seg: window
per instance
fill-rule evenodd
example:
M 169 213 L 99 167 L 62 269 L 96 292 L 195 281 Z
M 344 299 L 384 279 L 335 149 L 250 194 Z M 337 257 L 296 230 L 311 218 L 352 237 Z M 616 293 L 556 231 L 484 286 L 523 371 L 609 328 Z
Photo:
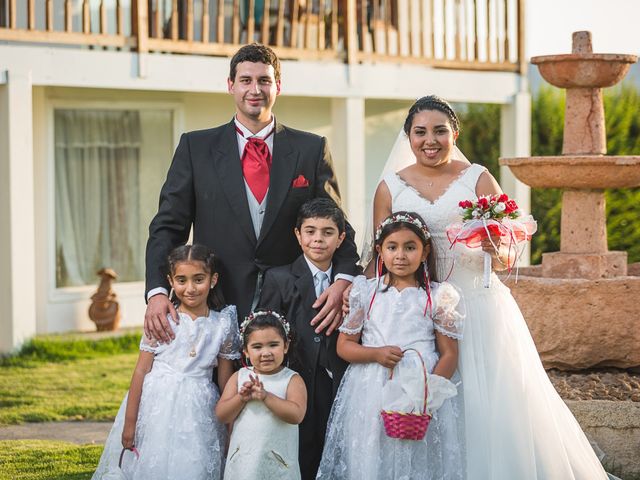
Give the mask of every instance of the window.
M 168 110 L 104 110 L 56 109 L 54 113 L 55 145 L 55 199 L 56 287 L 95 285 L 97 270 L 106 266 L 115 269 L 121 283 L 144 280 L 144 256 L 148 225 L 156 210 L 159 192 L 170 160 L 173 147 L 172 111 Z

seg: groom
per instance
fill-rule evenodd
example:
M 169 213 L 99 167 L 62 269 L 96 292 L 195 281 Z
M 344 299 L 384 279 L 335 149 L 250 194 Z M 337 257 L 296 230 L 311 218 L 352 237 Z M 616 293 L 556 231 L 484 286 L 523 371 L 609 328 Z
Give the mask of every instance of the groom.
M 274 52 L 266 46 L 252 43 L 241 48 L 231 59 L 228 90 L 235 100 L 236 114 L 230 123 L 210 129 L 182 134 L 160 196 L 159 210 L 150 225 L 146 254 L 146 297 L 148 302 L 145 318 L 145 334 L 165 342 L 173 338 L 173 332 L 166 318 L 169 312 L 176 320 L 177 314 L 169 301 L 165 266 L 169 251 L 187 241 L 193 225 L 193 243 L 202 243 L 213 249 L 220 262 L 220 282 L 226 302 L 237 306 L 240 321 L 256 305 L 265 269 L 293 262 L 302 253 L 293 232 L 299 207 L 307 200 L 317 197 L 329 197 L 339 202 L 339 192 L 326 139 L 307 132 L 292 129 L 276 122 L 272 109 L 280 89 L 280 63 Z M 322 308 L 312 321 L 318 332 L 331 333 L 340 323 L 342 294 L 355 274 L 359 274 L 353 229 L 347 224 L 347 236 L 334 258 L 336 281 L 318 298 L 314 307 Z

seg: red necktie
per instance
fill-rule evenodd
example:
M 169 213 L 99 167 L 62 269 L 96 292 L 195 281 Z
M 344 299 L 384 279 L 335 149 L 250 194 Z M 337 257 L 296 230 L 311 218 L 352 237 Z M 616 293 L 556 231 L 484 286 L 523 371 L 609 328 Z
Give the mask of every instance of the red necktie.
M 241 159 L 243 175 L 251 191 L 258 202 L 262 203 L 268 189 L 269 185 L 270 170 L 272 162 L 272 156 L 265 141 L 273 132 L 273 128 L 264 138 L 248 137 Z M 236 125 L 236 131 L 243 136 L 243 133 Z

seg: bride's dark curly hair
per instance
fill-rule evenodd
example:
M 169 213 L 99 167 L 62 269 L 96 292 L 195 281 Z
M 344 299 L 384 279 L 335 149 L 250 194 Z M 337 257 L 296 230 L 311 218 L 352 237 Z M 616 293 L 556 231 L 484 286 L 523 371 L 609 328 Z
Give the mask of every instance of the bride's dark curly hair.
M 414 117 L 418 113 L 424 111 L 431 111 L 435 110 L 444 113 L 449 119 L 449 121 L 454 132 L 460 132 L 460 122 L 455 112 L 451 106 L 446 100 L 434 95 L 419 98 L 411 107 L 405 120 L 403 129 L 406 134 L 409 135 Z

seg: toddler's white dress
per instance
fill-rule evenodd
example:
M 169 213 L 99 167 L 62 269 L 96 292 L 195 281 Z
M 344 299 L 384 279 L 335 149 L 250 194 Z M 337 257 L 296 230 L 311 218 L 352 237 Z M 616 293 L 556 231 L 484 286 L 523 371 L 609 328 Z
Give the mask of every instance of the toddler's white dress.
M 145 377 L 136 426 L 135 444 L 140 456 L 136 460 L 133 454 L 127 452 L 121 469 L 128 479 L 143 480 L 218 480 L 222 475 L 226 434 L 224 426 L 215 418 L 214 409 L 219 397 L 219 390 L 212 380 L 213 369 L 218 364 L 218 357 L 229 359 L 240 359 L 240 340 L 235 306 L 228 306 L 220 312 L 211 311 L 208 317 L 200 317 L 194 320 L 180 312 L 180 324 L 170 321 L 176 338 L 170 343 L 154 347 L 147 344 L 143 338 L 139 349 L 156 354 L 152 369 Z M 128 394 L 122 403 L 106 443 L 99 465 L 92 479 L 97 480 L 106 479 L 118 472 L 118 461 L 122 448 L 121 439 Z
M 452 250 L 446 235 L 446 226 L 460 220 L 458 201 L 476 199 L 476 185 L 485 168 L 473 163 L 459 175 L 439 198 L 431 203 L 393 172 L 383 178 L 391 194 L 392 211 L 415 211 L 423 217 L 432 236 L 432 252 L 435 256 L 439 280 L 446 279 L 460 289 L 467 314 L 463 339 L 459 342 L 459 369 L 461 374 L 465 416 L 467 478 L 471 480 L 600 480 L 608 478 L 591 446 L 571 412 L 554 389 L 544 369 L 527 326 L 518 306 L 508 288 L 492 272 L 490 289 L 483 286 L 483 253 L 481 249 L 471 249 L 458 245 Z
M 444 401 L 433 417 L 423 440 L 404 440 L 391 438 L 386 435 L 381 416 L 383 387 L 389 380 L 389 370 L 376 362 L 349 365 L 342 381 L 331 412 L 325 445 L 317 478 L 336 480 L 447 480 L 464 478 L 464 462 L 460 401 L 457 396 Z M 367 280 L 361 276 L 355 278 L 350 295 L 350 312 L 339 331 L 352 335 L 362 331 L 361 345 L 372 347 L 395 345 L 402 349 L 413 348 L 420 352 L 430 373 L 439 359 L 435 341 L 435 330 L 457 339 L 461 337 L 461 322 L 455 310 L 460 297 L 450 284 L 432 282 L 433 319 L 424 313 L 428 297 L 424 289 L 411 287 L 399 291 L 382 283 L 377 287 L 375 279 Z M 368 319 L 366 314 L 375 289 L 378 288 Z M 408 351 L 400 364 L 411 356 Z
M 300 469 L 298 463 L 298 425 L 288 423 L 276 417 L 262 401 L 251 400 L 247 403 L 234 422 L 230 441 L 224 478 L 226 480 L 300 480 Z M 291 379 L 297 372 L 285 367 L 278 372 L 270 375 L 262 374 L 258 376 L 265 390 L 281 398 L 286 398 L 287 389 Z M 254 373 L 251 367 L 241 369 L 238 373 L 238 388 L 249 379 L 249 375 Z

